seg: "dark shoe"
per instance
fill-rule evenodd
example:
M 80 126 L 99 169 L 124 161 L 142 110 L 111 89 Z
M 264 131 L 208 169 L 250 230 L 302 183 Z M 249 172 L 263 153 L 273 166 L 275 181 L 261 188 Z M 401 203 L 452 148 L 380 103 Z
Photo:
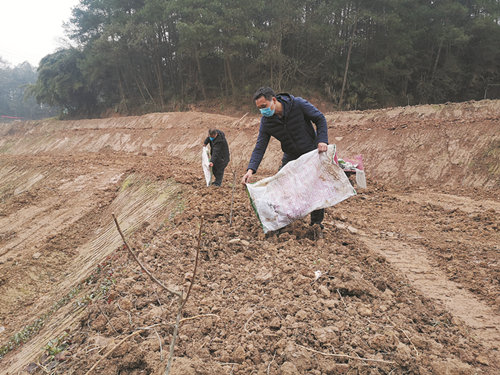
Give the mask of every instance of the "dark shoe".
M 276 238 L 282 233 L 282 229 L 277 229 L 279 230 L 271 231 L 270 231 L 265 234 L 265 238 L 268 239 L 272 238 Z
M 316 240 L 323 239 L 324 237 L 323 231 L 324 227 L 322 224 L 318 223 L 316 224 L 312 224 L 313 235 L 313 239 Z
M 266 233 L 265 234 L 265 238 L 268 239 L 276 236 L 276 232 L 274 231 L 270 231 Z
M 320 228 L 323 229 L 324 229 L 324 225 L 321 223 L 311 223 L 309 224 L 310 226 L 319 225 Z

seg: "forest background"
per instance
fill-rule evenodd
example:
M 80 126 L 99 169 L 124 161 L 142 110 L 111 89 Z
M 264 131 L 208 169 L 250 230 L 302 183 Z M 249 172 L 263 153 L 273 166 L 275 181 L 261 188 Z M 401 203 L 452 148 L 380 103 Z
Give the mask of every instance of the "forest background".
M 34 98 L 43 114 L 56 107 L 65 118 L 98 117 L 115 113 L 126 115 L 160 111 L 187 110 L 200 103 L 211 103 L 214 111 L 224 111 L 224 107 L 237 106 L 250 109 L 252 93 L 262 85 L 308 98 L 316 98 L 331 109 L 362 109 L 500 97 L 500 0 L 164 0 L 82 0 L 73 10 L 65 31 L 75 45 L 45 56 L 40 62 L 37 71 L 27 63 L 11 68 L 0 60 L 0 113 L 12 113 L 11 107 L 19 97 Z M 35 78 L 16 86 L 12 73 L 17 70 L 28 74 L 30 69 Z M 17 105 L 16 115 L 33 118 L 42 114 Z

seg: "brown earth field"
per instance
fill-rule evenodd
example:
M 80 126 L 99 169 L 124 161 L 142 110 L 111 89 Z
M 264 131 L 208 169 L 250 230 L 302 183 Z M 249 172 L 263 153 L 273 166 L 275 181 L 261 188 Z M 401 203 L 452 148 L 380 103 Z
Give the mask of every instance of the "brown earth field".
M 326 210 L 324 238 L 318 238 L 306 218 L 293 222 L 278 235 L 265 236 L 240 181 L 256 140 L 260 120 L 255 113 L 235 117 L 199 112 L 155 113 L 142 116 L 72 121 L 49 120 L 0 124 L 0 374 L 165 374 L 172 341 L 176 337 L 170 374 L 500 374 L 500 101 L 486 101 L 327 113 L 330 143 L 335 143 L 341 159 L 363 154 L 368 183 L 366 190 L 355 187 L 358 194 Z M 206 187 L 201 168 L 201 147 L 209 127 L 225 131 L 232 157 L 221 188 Z M 278 141 L 272 139 L 256 180 L 276 173 L 281 157 Z M 154 282 L 127 250 L 111 216 L 115 215 L 128 244 L 143 266 L 159 281 Z M 166 289 L 189 296 L 179 315 L 179 298 Z

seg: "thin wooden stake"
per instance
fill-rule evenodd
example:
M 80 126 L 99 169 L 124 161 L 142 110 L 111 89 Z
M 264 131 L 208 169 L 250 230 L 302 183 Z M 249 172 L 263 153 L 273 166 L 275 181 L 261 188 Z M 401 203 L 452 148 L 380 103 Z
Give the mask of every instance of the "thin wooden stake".
M 184 306 L 187 301 L 191 291 L 193 285 L 197 270 L 199 255 L 201 248 L 201 239 L 204 216 L 201 217 L 199 232 L 198 235 L 198 241 L 194 268 L 192 276 L 191 283 L 190 284 L 182 305 L 181 308 Z
M 176 341 L 178 332 L 180 319 L 182 312 L 183 302 L 181 298 L 179 298 L 179 306 L 176 318 L 176 322 L 174 327 L 174 331 L 172 335 L 172 339 L 170 344 L 170 348 L 168 361 L 167 366 L 165 371 L 165 375 L 169 375 L 171 368 L 175 346 Z
M 198 237 L 198 243 L 195 261 L 195 264 L 193 272 L 192 279 L 185 298 L 183 300 L 182 295 L 179 299 L 179 306 L 176 318 L 176 322 L 174 327 L 174 331 L 172 335 L 172 340 L 171 340 L 169 356 L 167 366 L 165 370 L 165 375 L 169 375 L 171 368 L 178 331 L 182 313 L 182 310 L 188 299 L 195 279 L 198 263 L 199 255 L 201 247 L 201 238 L 204 216 L 201 217 L 199 232 Z
M 231 227 L 232 225 L 233 210 L 234 200 L 234 195 L 236 183 L 236 172 L 237 171 L 233 170 L 233 178 L 232 195 L 231 202 L 229 226 Z

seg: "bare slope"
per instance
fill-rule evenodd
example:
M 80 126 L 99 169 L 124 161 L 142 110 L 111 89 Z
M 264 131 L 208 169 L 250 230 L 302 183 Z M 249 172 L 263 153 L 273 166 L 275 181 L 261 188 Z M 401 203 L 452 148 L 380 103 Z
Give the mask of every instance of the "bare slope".
M 359 112 L 340 112 L 327 114 L 330 142 L 338 144 L 340 157 L 346 157 L 360 153 L 364 155 L 370 176 L 378 181 L 420 185 L 425 184 L 487 188 L 498 188 L 500 177 L 499 155 L 500 143 L 500 101 L 486 101 L 398 108 Z M 233 152 L 233 165 L 245 167 L 253 146 L 259 120 L 254 116 L 244 116 L 241 120 L 218 115 L 190 112 L 177 113 L 156 113 L 138 117 L 130 117 L 58 122 L 60 121 L 14 123 L 0 127 L 0 152 L 13 155 L 51 153 L 63 154 L 113 151 L 154 155 L 175 156 L 187 161 L 196 161 L 199 157 L 199 147 L 209 127 L 216 127 L 226 132 Z M 276 169 L 279 147 L 275 144 L 272 150 L 261 167 L 272 171 Z

